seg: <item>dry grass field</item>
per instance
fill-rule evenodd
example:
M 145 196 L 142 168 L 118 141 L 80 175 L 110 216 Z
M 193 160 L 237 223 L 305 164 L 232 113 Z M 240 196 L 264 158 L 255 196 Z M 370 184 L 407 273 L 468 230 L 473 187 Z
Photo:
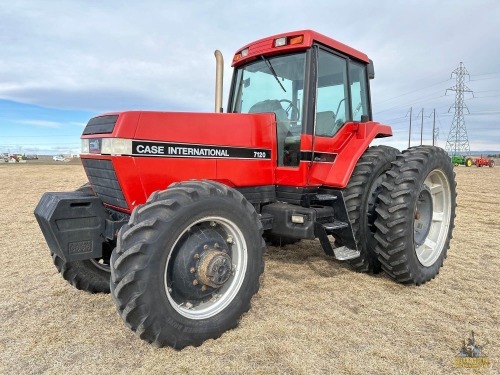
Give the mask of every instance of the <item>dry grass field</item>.
M 397 284 L 384 275 L 370 276 L 353 272 L 349 267 L 326 256 L 317 241 L 304 241 L 284 248 L 268 247 L 265 257 L 266 267 L 262 288 L 252 301 L 252 309 L 242 319 L 238 328 L 226 333 L 219 339 L 207 341 L 200 347 L 176 351 L 169 348 L 157 349 L 140 340 L 122 322 L 109 295 L 92 295 L 74 289 L 57 273 L 33 214 L 34 209 L 43 192 L 73 190 L 85 181 L 83 169 L 78 164 L 0 164 L 0 220 L 2 232 L 0 239 L 0 374 L 163 374 L 477 374 L 500 374 L 500 203 L 500 168 L 457 167 L 458 203 L 456 226 L 448 257 L 438 277 L 421 287 L 406 287 Z M 491 368 L 478 370 L 453 368 L 453 361 L 471 330 L 475 331 L 477 343 L 486 345 L 484 351 L 490 359 Z

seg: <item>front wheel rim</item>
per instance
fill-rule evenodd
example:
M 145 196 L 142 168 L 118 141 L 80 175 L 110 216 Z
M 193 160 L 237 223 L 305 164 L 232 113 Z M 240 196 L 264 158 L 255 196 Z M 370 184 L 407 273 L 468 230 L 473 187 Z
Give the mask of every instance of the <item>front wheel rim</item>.
M 106 272 L 111 273 L 111 270 L 109 265 L 109 261 L 107 261 L 102 258 L 94 258 L 90 259 L 90 261 L 95 267 L 101 270 Z
M 166 263 L 164 277 L 164 282 L 167 298 L 171 306 L 181 315 L 187 318 L 197 320 L 206 319 L 215 316 L 225 309 L 234 299 L 238 293 L 243 283 L 245 277 L 248 259 L 247 245 L 243 234 L 237 225 L 232 220 L 217 216 L 209 216 L 198 220 L 189 225 L 177 238 L 169 255 Z M 189 231 L 198 226 L 208 224 L 211 226 L 217 228 L 224 234 L 227 242 L 230 243 L 231 250 L 232 272 L 230 277 L 221 287 L 214 291 L 209 299 L 201 301 L 182 300 L 175 297 L 174 285 L 171 284 L 169 277 L 169 267 L 175 255 L 175 250 L 181 247 Z
M 427 190 L 432 198 L 432 215 L 429 215 L 428 220 L 429 229 L 425 238 L 419 244 L 415 243 L 415 250 L 417 258 L 422 265 L 427 267 L 431 266 L 435 263 L 442 253 L 448 237 L 451 215 L 452 198 L 449 180 L 441 170 L 435 169 L 426 177 L 422 191 Z M 414 239 L 417 234 L 417 230 L 414 225 Z M 415 213 L 417 219 L 420 216 L 417 209 Z

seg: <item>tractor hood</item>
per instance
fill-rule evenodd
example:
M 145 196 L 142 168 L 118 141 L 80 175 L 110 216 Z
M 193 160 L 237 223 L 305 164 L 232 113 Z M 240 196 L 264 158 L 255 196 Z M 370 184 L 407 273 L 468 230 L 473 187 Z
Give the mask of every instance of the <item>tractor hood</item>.
M 151 155 L 163 156 L 159 150 L 164 142 L 167 146 L 171 144 L 188 147 L 195 145 L 205 146 L 209 145 L 242 148 L 266 148 L 270 153 L 276 138 L 274 114 L 236 114 L 202 113 L 128 111 L 119 113 L 112 113 L 94 117 L 89 121 L 82 134 L 82 154 Z M 108 144 L 114 143 L 111 138 L 123 140 L 122 144 L 128 143 L 132 145 L 132 150 L 124 148 L 119 151 L 132 151 L 130 152 L 106 152 L 106 150 L 117 151 L 109 148 Z M 145 146 L 150 144 L 148 142 L 158 143 L 155 148 L 150 147 L 145 152 Z M 202 151 L 194 156 L 204 156 Z M 85 147 L 88 142 L 90 147 Z
M 275 183 L 275 170 L 277 157 L 276 140 L 276 122 L 274 114 L 233 114 L 209 113 L 152 112 L 129 111 L 102 115 L 90 120 L 83 132 L 81 159 L 90 182 L 105 204 L 129 213 L 137 205 L 143 203 L 153 191 L 166 189 L 171 183 L 193 179 L 208 179 L 221 182 L 229 186 L 250 186 L 271 185 Z

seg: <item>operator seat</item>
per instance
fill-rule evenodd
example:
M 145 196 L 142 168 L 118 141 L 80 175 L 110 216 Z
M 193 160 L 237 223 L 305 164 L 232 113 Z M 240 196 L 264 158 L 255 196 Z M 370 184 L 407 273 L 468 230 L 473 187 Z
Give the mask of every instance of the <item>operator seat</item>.
M 289 126 L 290 122 L 286 112 L 283 108 L 278 100 L 265 100 L 255 104 L 250 108 L 248 113 L 275 113 L 276 117 L 277 125 L 277 135 L 278 157 L 278 165 L 284 165 L 284 158 L 285 138 L 290 135 Z
M 316 135 L 321 136 L 326 136 L 330 137 L 334 134 L 336 130 L 335 121 L 335 115 L 333 111 L 326 111 L 322 112 L 316 112 Z

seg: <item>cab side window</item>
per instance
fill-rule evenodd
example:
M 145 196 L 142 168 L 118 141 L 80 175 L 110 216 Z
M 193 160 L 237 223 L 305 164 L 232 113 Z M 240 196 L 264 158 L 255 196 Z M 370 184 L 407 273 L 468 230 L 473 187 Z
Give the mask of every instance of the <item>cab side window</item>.
M 347 76 L 347 61 L 343 58 L 320 49 L 318 52 L 318 80 L 316 97 L 315 134 L 319 136 L 333 137 L 349 117 L 349 108 Z
M 368 116 L 369 114 L 369 107 L 367 77 L 366 66 L 352 61 L 349 64 L 349 71 L 351 87 L 351 107 L 352 111 L 353 121 L 361 121 L 361 116 L 365 115 Z

